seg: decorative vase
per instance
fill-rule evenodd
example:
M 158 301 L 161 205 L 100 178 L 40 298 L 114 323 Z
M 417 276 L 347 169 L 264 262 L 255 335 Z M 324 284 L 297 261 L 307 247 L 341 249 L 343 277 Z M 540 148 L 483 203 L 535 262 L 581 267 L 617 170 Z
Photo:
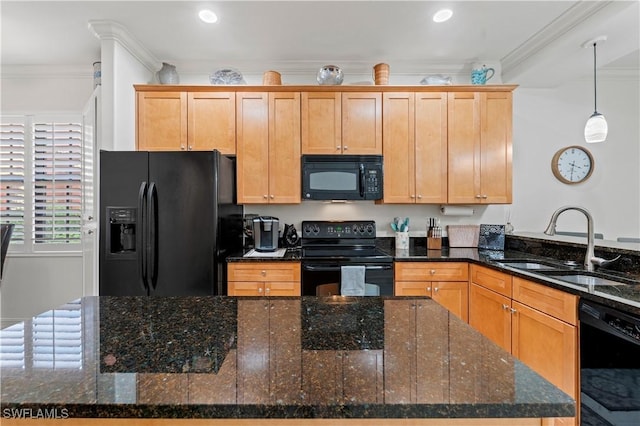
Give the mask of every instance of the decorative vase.
M 342 84 L 343 80 L 343 73 L 341 69 L 337 66 L 333 65 L 324 65 L 318 72 L 317 76 L 317 80 L 320 85 L 338 85 Z
M 178 84 L 179 80 L 178 74 L 175 66 L 164 62 L 162 68 L 157 72 L 157 76 L 160 84 Z

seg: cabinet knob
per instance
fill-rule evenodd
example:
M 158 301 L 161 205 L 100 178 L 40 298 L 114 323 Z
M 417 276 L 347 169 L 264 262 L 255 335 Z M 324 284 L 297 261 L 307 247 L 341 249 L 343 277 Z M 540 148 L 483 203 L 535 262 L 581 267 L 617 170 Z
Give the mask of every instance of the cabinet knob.
M 436 271 L 435 269 L 431 269 L 430 272 L 431 275 L 435 275 Z
M 188 146 L 188 150 L 191 151 L 193 149 L 192 146 Z
M 427 287 L 426 290 L 427 292 L 431 292 L 431 287 Z
M 264 199 L 268 199 L 268 195 L 266 194 L 264 194 L 263 197 Z
M 262 287 L 259 287 L 258 289 L 258 293 L 262 293 L 263 290 Z
M 437 288 L 436 286 L 434 289 L 435 292 L 438 292 L 439 290 L 438 286 Z
M 348 150 L 348 146 L 345 145 L 343 148 L 344 151 Z
M 412 193 L 410 196 L 411 199 L 414 199 L 415 197 L 414 193 L 413 195 Z
M 341 150 L 341 146 L 336 146 L 336 150 L 339 151 Z
M 273 194 L 269 196 L 271 197 L 269 198 L 274 199 L 275 198 Z
M 517 311 L 516 309 L 512 308 L 510 308 L 510 310 L 511 314 L 515 314 Z
M 474 196 L 476 197 L 474 198 L 478 199 L 482 198 L 482 195 L 478 194 Z
M 87 231 L 87 235 L 88 234 L 90 235 L 94 233 L 94 231 L 90 229 Z
M 185 150 L 185 146 L 183 145 L 181 145 L 180 148 L 181 150 Z
M 421 197 L 423 196 L 419 194 L 417 197 L 419 199 L 423 198 Z
M 269 295 L 270 291 L 270 287 L 267 286 L 265 289 L 265 294 Z
M 507 310 L 511 308 L 507 305 L 505 304 L 504 304 L 502 306 L 503 310 Z
M 262 270 L 261 273 L 262 276 L 266 276 L 266 270 Z
M 483 194 L 482 197 L 483 199 L 487 199 L 489 197 L 485 194 Z

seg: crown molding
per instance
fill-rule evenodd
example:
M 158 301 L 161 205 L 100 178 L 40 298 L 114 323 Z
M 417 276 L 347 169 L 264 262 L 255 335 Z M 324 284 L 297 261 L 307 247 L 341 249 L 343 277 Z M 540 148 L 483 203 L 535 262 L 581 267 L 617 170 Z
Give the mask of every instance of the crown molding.
M 555 42 L 564 35 L 583 23 L 588 18 L 598 13 L 609 5 L 616 2 L 612 0 L 606 1 L 581 1 L 573 5 L 557 18 L 504 57 L 501 59 L 503 74 L 516 73 L 518 68 L 527 61 L 533 58 L 540 53 L 551 44 Z
M 154 55 L 136 39 L 129 32 L 125 27 L 117 22 L 109 20 L 90 20 L 88 23 L 89 30 L 100 40 L 111 40 L 116 41 L 122 46 L 151 72 L 157 71 L 161 65 L 161 61 Z

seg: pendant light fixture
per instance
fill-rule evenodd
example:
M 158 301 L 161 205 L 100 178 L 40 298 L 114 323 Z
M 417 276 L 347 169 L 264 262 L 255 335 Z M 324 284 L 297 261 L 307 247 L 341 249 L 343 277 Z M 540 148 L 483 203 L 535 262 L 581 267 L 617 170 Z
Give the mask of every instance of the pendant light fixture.
M 597 91 L 596 56 L 596 47 L 598 42 L 607 40 L 607 36 L 600 36 L 596 38 L 588 41 L 583 44 L 583 48 L 587 48 L 593 46 L 594 68 L 594 111 L 586 123 L 584 133 L 585 139 L 587 143 L 595 143 L 604 142 L 606 139 L 608 131 L 608 126 L 605 117 L 597 111 Z

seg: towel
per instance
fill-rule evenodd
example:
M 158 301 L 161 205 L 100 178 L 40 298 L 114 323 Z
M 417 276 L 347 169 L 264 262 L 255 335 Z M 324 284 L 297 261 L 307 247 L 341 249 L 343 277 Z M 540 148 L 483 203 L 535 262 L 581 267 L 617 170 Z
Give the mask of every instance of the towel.
M 341 266 L 341 295 L 346 296 L 365 296 L 365 266 Z

